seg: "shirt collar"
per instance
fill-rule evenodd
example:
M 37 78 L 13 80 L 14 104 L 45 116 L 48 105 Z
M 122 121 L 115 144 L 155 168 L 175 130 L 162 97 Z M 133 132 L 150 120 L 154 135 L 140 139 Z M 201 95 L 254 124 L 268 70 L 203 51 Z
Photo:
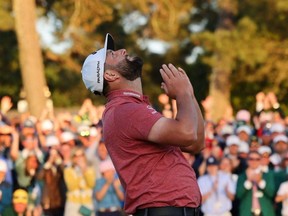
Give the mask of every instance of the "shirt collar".
M 109 102 L 114 99 L 117 98 L 121 97 L 122 98 L 124 97 L 138 100 L 140 101 L 149 102 L 148 99 L 148 97 L 137 92 L 130 90 L 124 90 L 120 89 L 122 90 L 115 90 L 108 93 L 106 97 L 107 97 L 107 101 Z

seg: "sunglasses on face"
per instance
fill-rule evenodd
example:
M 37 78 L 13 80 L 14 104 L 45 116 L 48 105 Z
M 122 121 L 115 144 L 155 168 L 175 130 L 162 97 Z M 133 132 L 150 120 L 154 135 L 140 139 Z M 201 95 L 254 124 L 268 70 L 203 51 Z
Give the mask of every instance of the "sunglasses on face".
M 253 161 L 259 161 L 261 159 L 259 158 L 248 158 L 248 160 Z

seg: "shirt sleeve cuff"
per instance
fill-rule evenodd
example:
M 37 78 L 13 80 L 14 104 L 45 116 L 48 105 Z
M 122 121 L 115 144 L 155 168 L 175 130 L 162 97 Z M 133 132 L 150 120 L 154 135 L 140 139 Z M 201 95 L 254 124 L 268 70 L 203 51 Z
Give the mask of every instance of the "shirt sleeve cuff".
M 260 189 L 264 189 L 266 186 L 266 181 L 262 179 L 259 183 L 258 185 Z
M 252 182 L 248 180 L 247 179 L 244 183 L 244 187 L 248 190 L 250 190 L 252 187 Z

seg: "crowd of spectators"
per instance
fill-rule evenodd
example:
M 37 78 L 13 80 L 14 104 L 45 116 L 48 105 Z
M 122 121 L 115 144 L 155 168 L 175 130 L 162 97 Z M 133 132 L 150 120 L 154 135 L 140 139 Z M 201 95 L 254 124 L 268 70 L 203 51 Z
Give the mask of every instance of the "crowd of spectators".
M 116 216 L 125 215 L 122 210 L 124 203 L 124 192 L 105 146 L 105 142 L 102 138 L 102 125 L 101 118 L 104 106 L 94 106 L 90 99 L 86 99 L 79 110 L 74 113 L 66 111 L 55 113 L 51 110 L 44 110 L 41 117 L 37 119 L 27 113 L 21 113 L 11 116 L 7 114 L 12 106 L 10 97 L 2 97 L 1 102 L 0 125 L 0 215 L 5 216 L 21 215 L 34 216 L 74 216 L 87 215 L 106 216 L 111 215 Z M 202 196 L 201 214 L 208 216 L 240 216 L 255 215 L 270 216 L 277 215 L 288 216 L 288 155 L 287 120 L 276 97 L 273 93 L 265 94 L 261 92 L 256 97 L 256 107 L 255 114 L 243 109 L 236 112 L 234 118 L 224 118 L 217 122 L 206 118 L 205 125 L 205 141 L 206 147 L 198 156 L 183 152 L 183 155 L 195 170 Z M 175 114 L 175 104 L 164 95 L 160 95 L 158 100 L 163 106 L 163 115 L 173 118 Z

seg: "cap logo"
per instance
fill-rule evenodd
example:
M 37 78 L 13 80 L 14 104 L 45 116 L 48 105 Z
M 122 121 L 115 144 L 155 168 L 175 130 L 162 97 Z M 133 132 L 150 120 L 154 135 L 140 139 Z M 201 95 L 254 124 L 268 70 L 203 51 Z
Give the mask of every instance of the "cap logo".
M 100 83 L 100 61 L 97 61 L 97 83 Z

